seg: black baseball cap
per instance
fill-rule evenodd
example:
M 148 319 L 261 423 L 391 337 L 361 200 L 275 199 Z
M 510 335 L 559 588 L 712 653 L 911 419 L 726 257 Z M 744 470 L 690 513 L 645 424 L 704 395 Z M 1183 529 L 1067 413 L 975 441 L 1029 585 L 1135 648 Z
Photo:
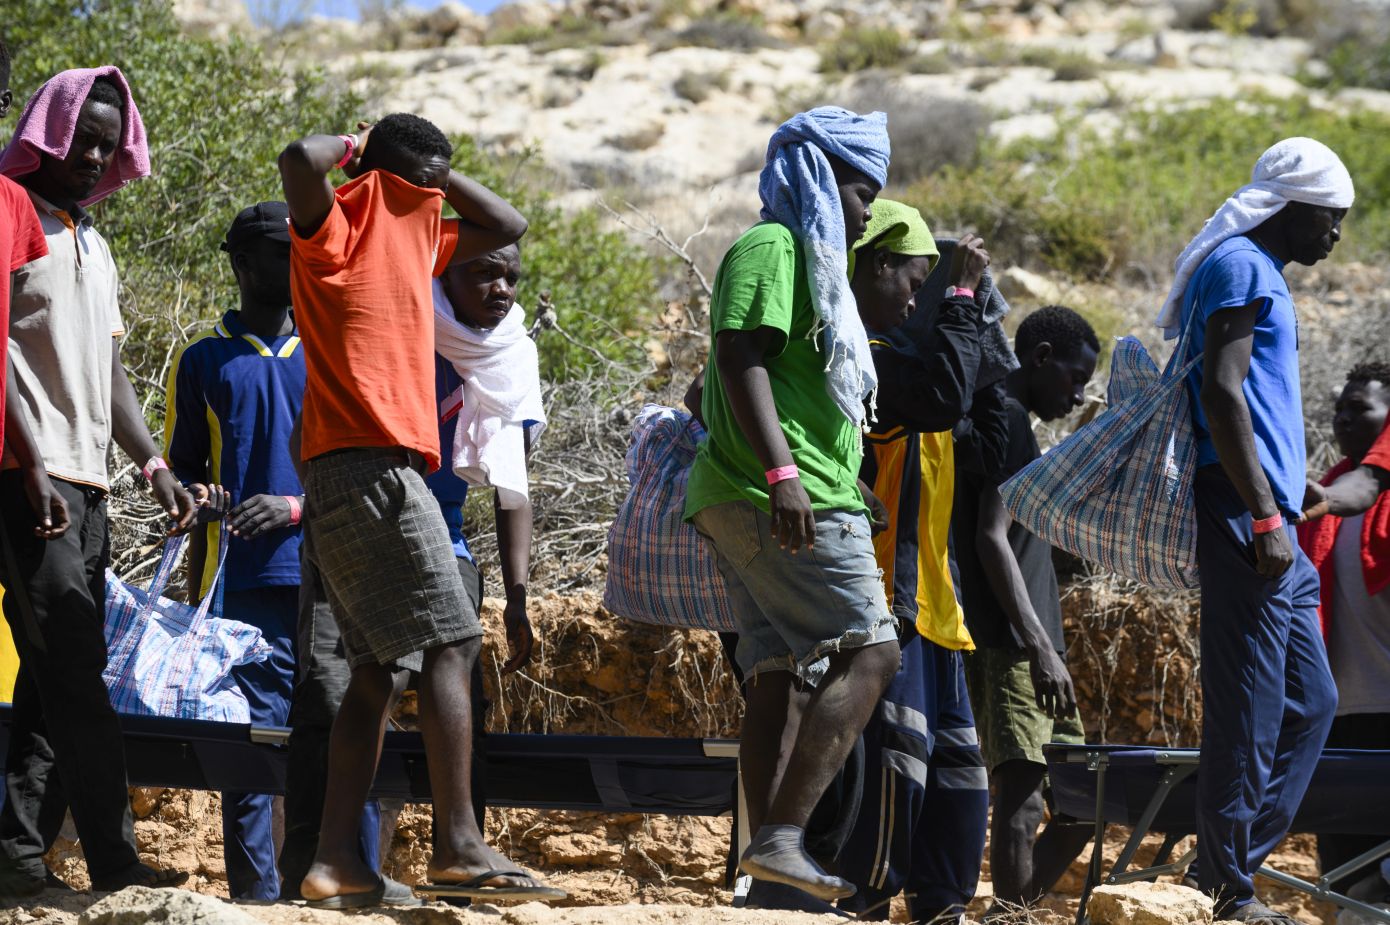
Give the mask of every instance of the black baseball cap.
M 266 201 L 243 209 L 236 217 L 228 230 L 220 249 L 230 252 L 258 237 L 289 243 L 289 214 L 287 204 L 281 201 Z

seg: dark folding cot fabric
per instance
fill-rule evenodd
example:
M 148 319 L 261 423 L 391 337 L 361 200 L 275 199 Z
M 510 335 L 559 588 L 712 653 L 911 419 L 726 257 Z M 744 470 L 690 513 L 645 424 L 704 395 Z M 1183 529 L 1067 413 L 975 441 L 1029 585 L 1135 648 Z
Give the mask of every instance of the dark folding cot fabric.
M 491 806 L 690 815 L 719 815 L 733 810 L 737 764 L 727 748 L 712 748 L 706 740 L 645 737 L 490 734 L 487 738 L 488 799 Z M 286 729 L 223 723 L 121 715 L 130 785 L 284 794 Z M 372 796 L 428 803 L 431 797 L 421 736 L 413 732 L 388 732 Z M 0 750 L 8 744 L 10 706 L 0 704 Z
M 1194 749 L 1160 749 L 1128 746 L 1054 745 L 1046 747 L 1052 797 L 1058 811 L 1081 821 L 1094 822 L 1096 814 L 1096 772 L 1074 757 L 1095 753 L 1105 753 L 1108 762 L 1104 800 L 1106 822 L 1129 826 L 1135 825 L 1154 794 L 1167 767 L 1178 761 L 1194 761 L 1199 753 Z M 1325 749 L 1290 831 L 1297 833 L 1379 834 L 1390 830 L 1390 751 Z M 1196 773 L 1177 784 L 1158 812 L 1149 829 L 1162 833 L 1193 834 L 1195 830 Z

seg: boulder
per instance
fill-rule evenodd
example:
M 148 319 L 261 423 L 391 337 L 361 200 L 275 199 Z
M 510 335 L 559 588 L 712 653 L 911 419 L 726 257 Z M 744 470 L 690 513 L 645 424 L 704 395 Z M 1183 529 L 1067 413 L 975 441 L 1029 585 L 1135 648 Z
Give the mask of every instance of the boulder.
M 995 275 L 996 284 L 1001 294 L 1012 302 L 1021 303 L 1054 304 L 1062 300 L 1062 288 L 1044 276 L 1013 265 L 1001 271 Z
M 1130 884 L 1098 886 L 1093 892 L 1087 910 L 1093 925 L 1210 925 L 1213 918 L 1213 904 L 1211 898 L 1196 890 L 1176 884 L 1139 882 Z
M 498 6 L 488 17 L 487 35 L 493 35 L 523 28 L 546 28 L 554 23 L 556 8 L 543 0 L 518 0 Z
M 423 15 L 423 24 L 427 30 L 439 39 L 441 44 L 449 40 L 460 38 L 471 43 L 476 41 L 486 29 L 487 21 L 483 16 L 456 0 L 447 0 Z
M 833 11 L 816 11 L 808 15 L 802 25 L 802 33 L 808 41 L 816 43 L 829 42 L 841 34 L 845 28 L 846 22 L 844 17 Z
M 183 29 L 190 34 L 218 39 L 225 39 L 234 34 L 250 34 L 253 30 L 253 24 L 246 5 L 240 0 L 174 0 L 172 10 Z
M 181 889 L 159 889 L 131 886 L 108 896 L 89 907 L 78 919 L 78 925 L 209 925 L 259 925 L 258 920 L 222 900 Z

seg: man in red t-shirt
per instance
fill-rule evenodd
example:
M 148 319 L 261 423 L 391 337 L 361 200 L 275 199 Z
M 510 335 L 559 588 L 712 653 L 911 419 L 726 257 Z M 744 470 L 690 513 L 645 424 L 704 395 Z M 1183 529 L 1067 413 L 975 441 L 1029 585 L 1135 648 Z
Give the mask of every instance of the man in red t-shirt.
M 519 240 L 528 223 L 512 206 L 482 186 L 450 170 L 451 145 L 437 127 L 415 115 L 393 114 L 355 135 L 315 135 L 291 143 L 278 162 L 291 218 L 291 288 L 307 369 L 300 456 L 304 464 L 306 554 L 320 572 L 352 672 L 330 736 L 328 779 L 318 851 L 299 891 L 311 904 L 334 908 L 417 903 L 408 889 L 370 870 L 358 854 L 358 821 L 376 769 L 385 722 L 395 701 L 393 673 L 405 667 L 419 670 L 420 723 L 434 798 L 434 853 L 427 873 L 435 892 L 478 898 L 557 899 L 567 894 L 544 886 L 486 845 L 470 807 L 471 742 L 470 674 L 480 651 L 482 628 L 459 574 L 447 525 L 422 476 L 440 467 L 441 455 L 434 395 L 434 315 L 431 278 L 452 261 L 470 260 Z M 352 179 L 335 190 L 327 176 L 337 165 Z M 440 208 L 446 199 L 462 219 L 443 221 Z
M 1390 427 L 1390 363 L 1372 362 L 1358 365 L 1350 373 L 1338 399 L 1332 425 L 1338 447 L 1345 456 L 1316 484 L 1310 484 L 1298 541 L 1321 575 L 1320 612 L 1323 636 L 1340 700 L 1327 741 L 1327 748 L 1390 749 Z M 1382 844 L 1390 834 L 1323 834 L 1318 839 L 1321 869 L 1325 874 Z M 1370 866 L 1334 881 L 1331 888 L 1367 902 L 1390 903 L 1390 867 Z
M 32 203 L 23 188 L 7 177 L 0 176 L 0 259 L 9 275 L 26 264 L 48 254 L 45 236 Z M 0 119 L 8 115 L 12 100 L 9 84 L 11 61 L 8 49 L 0 39 Z M 11 284 L 8 280 L 0 289 L 0 357 L 7 356 L 10 313 Z M 67 514 L 60 497 L 52 492 L 51 497 L 56 503 L 51 510 L 38 512 L 41 521 L 47 516 L 54 529 L 65 528 Z M 4 419 L 7 415 L 5 377 L 0 375 L 0 408 L 6 408 L 6 414 L 0 420 L 0 447 L 3 443 L 5 432 Z

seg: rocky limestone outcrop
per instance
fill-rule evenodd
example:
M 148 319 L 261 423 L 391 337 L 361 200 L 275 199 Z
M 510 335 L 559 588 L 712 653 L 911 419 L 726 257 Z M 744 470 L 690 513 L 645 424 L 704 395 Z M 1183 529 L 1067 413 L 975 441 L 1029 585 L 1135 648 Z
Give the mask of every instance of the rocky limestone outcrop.
M 172 5 L 173 11 L 185 30 L 192 34 L 224 39 L 234 34 L 250 34 L 253 30 L 253 24 L 244 0 L 174 0 Z
M 1140 882 L 1121 885 L 1103 885 L 1093 890 L 1087 910 L 1093 925 L 1210 925 L 1213 919 L 1212 899 L 1198 891 L 1177 884 L 1157 882 L 1153 883 Z
M 79 925 L 209 925 L 258 925 L 257 919 L 221 900 L 185 890 L 171 889 L 156 889 L 133 886 L 112 894 L 90 906 L 78 918 Z

